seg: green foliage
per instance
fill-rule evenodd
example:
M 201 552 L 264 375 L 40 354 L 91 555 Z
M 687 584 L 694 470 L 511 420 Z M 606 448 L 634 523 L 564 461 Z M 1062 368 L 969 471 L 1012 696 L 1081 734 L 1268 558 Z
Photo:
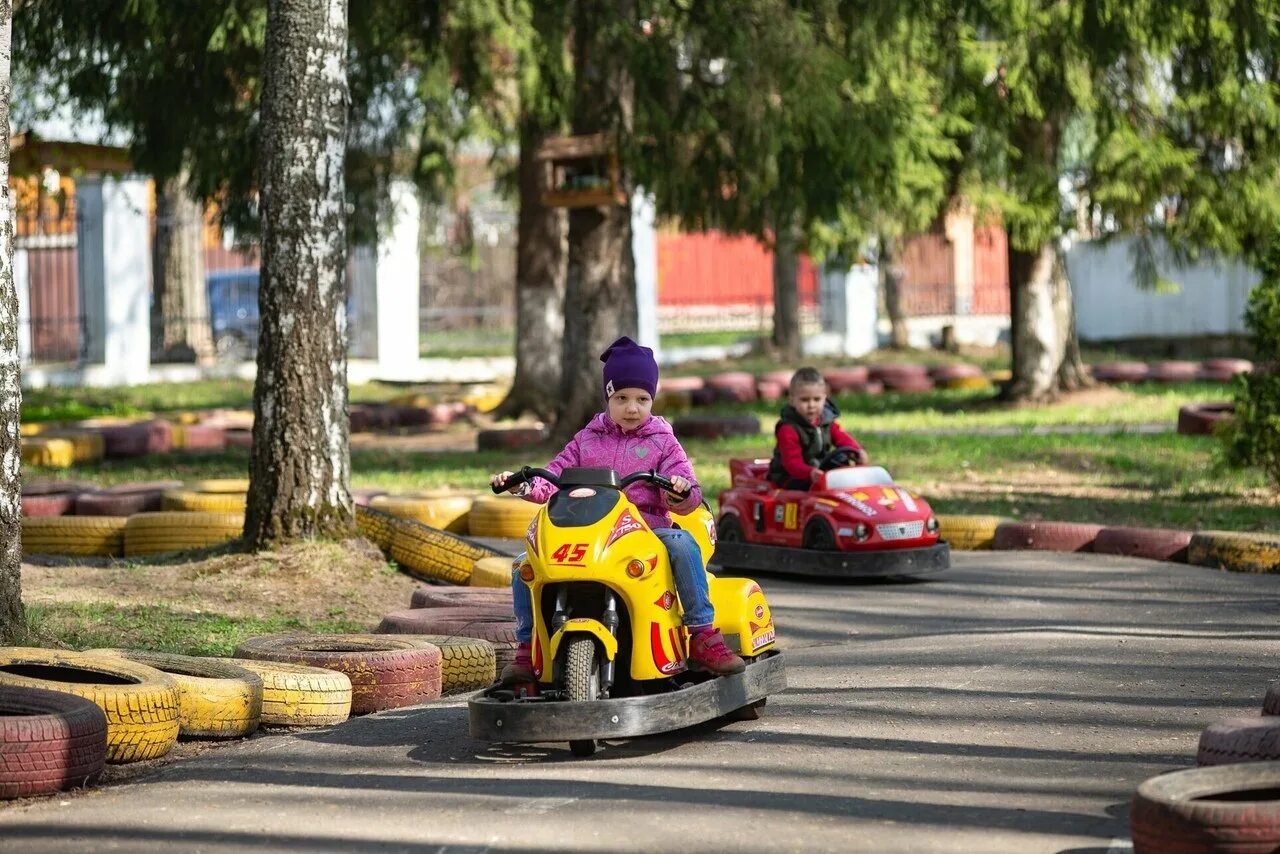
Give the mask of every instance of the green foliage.
M 1255 355 L 1260 364 L 1251 373 L 1236 377 L 1235 398 L 1235 418 L 1225 436 L 1227 460 L 1235 466 L 1255 466 L 1261 468 L 1276 489 L 1280 489 L 1280 245 L 1273 244 L 1265 256 L 1262 267 L 1263 279 L 1252 291 L 1245 317 L 1246 324 L 1253 336 Z

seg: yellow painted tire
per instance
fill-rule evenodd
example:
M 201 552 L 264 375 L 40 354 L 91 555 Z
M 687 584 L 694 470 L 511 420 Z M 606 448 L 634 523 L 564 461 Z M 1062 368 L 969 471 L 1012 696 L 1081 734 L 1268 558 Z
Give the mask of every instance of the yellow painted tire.
M 487 557 L 477 560 L 474 564 L 468 584 L 470 587 L 509 588 L 512 582 L 512 559 L 507 557 Z
M 42 438 L 63 440 L 71 444 L 74 463 L 93 462 L 103 459 L 105 449 L 105 440 L 102 433 L 96 431 L 74 430 L 52 430 L 43 434 Z
M 64 428 L 64 423 L 59 421 L 24 423 L 20 425 L 20 436 L 25 438 L 28 437 L 36 437 L 46 433 Z
M 0 649 L 0 684 L 55 690 L 89 699 L 103 709 L 107 719 L 107 762 L 118 764 L 157 758 L 167 753 L 175 745 L 179 732 L 179 694 L 177 686 L 169 676 L 153 668 L 114 656 L 33 648 L 9 647 Z M 111 682 L 64 681 L 46 677 L 66 668 L 68 678 L 89 680 L 99 673 Z M 25 675 L 24 671 L 40 675 Z
M 163 493 L 161 501 L 161 509 L 169 511 L 194 512 L 243 513 L 246 506 L 247 496 L 243 493 L 238 494 L 218 493 L 207 493 L 184 490 L 171 490 Z
M 958 389 L 963 390 L 986 389 L 991 388 L 992 382 L 984 376 L 968 376 L 964 377 L 954 377 L 940 380 L 936 383 L 941 388 L 954 390 Z
M 249 488 L 249 480 L 245 478 L 224 478 L 222 479 L 208 479 L 195 482 L 191 487 L 191 491 L 210 494 L 242 494 L 247 492 Z
M 440 649 L 442 658 L 442 694 L 462 692 L 486 687 L 493 683 L 496 677 L 496 659 L 494 645 L 486 641 L 465 637 L 442 635 L 404 635 L 390 634 L 368 636 L 375 638 L 387 637 L 402 640 L 413 640 L 431 643 Z
M 394 531 L 400 520 L 388 513 L 357 504 L 355 511 L 357 529 L 362 535 L 385 553 L 390 552 Z
M 440 494 L 425 493 L 407 496 L 377 496 L 370 501 L 370 506 L 399 518 L 412 519 L 434 528 L 462 534 L 468 533 L 469 515 L 475 496 L 468 493 L 449 492 Z
M 939 515 L 940 537 L 948 542 L 954 550 L 991 550 L 996 530 L 1001 523 L 1013 521 L 1004 517 L 973 515 Z
M 410 407 L 424 409 L 429 407 L 436 402 L 429 395 L 418 393 L 410 393 L 391 398 L 387 403 L 394 406 Z
M 524 538 L 533 518 L 541 508 L 540 505 L 512 496 L 482 496 L 475 499 L 471 509 L 470 532 L 473 536 L 500 538 Z
M 509 389 L 501 386 L 483 386 L 471 390 L 463 396 L 462 401 L 466 404 L 473 407 L 476 411 L 483 413 L 490 412 L 501 404 L 509 394 Z
M 294 727 L 313 727 L 328 726 L 345 721 L 350 716 L 352 693 L 351 680 L 344 674 L 328 669 L 281 662 L 273 662 L 234 658 L 223 658 L 217 660 L 247 669 L 260 677 L 264 686 L 260 721 L 263 726 Z
M 163 512 L 139 513 L 129 517 L 124 533 L 124 556 L 147 555 L 204 548 L 229 542 L 242 536 L 244 523 L 243 514 L 206 512 Z
M 27 466 L 40 466 L 54 468 L 69 468 L 75 463 L 75 452 L 73 444 L 65 439 L 37 437 L 21 439 L 21 462 Z
M 211 658 L 176 655 L 145 651 L 109 648 L 90 650 L 88 654 L 114 655 L 164 672 L 176 683 L 179 694 L 179 710 L 178 719 L 180 736 L 197 738 L 234 738 L 247 736 L 258 729 L 263 699 L 263 681 L 257 674 L 244 668 Z
M 405 571 L 416 577 L 439 580 L 455 584 L 467 584 L 476 560 L 497 555 L 495 551 L 474 544 L 464 539 L 411 520 L 400 520 L 394 528 L 389 556 Z
M 1188 549 L 1188 563 L 1237 572 L 1266 573 L 1280 573 L 1280 535 L 1221 531 L 1200 531 L 1192 535 Z
M 124 533 L 128 518 L 100 516 L 56 517 L 22 517 L 22 546 L 24 554 L 38 554 L 80 556 L 120 556 L 124 554 Z

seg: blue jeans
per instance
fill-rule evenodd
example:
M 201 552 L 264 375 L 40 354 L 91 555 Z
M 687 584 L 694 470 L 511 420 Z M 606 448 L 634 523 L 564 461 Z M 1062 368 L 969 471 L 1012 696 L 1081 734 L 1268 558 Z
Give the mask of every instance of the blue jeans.
M 711 625 L 714 621 L 714 610 L 710 601 L 708 583 L 699 545 L 690 533 L 676 528 L 664 528 L 653 531 L 667 548 L 683 613 L 683 624 L 689 627 Z M 513 601 L 516 620 L 516 635 L 519 643 L 532 643 L 533 614 L 531 590 L 519 577 L 519 572 L 516 568 L 512 574 Z

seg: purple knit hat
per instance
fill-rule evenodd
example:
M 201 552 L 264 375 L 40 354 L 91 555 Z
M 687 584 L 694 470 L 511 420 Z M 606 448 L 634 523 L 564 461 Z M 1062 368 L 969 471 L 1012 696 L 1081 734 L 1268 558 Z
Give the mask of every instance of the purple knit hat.
M 651 348 L 641 346 L 626 336 L 622 336 L 610 345 L 600 357 L 604 365 L 603 370 L 604 390 L 606 399 L 619 390 L 627 388 L 637 388 L 645 390 L 652 396 L 656 395 L 659 374 L 658 367 Z

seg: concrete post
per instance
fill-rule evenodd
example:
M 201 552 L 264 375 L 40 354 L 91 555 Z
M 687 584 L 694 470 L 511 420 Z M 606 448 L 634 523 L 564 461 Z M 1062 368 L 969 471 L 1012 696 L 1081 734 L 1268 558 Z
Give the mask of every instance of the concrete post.
M 415 187 L 408 181 L 394 180 L 389 189 L 394 216 L 388 232 L 379 234 L 375 274 L 377 342 L 377 360 L 381 369 L 403 369 L 420 359 L 419 335 L 420 325 L 419 293 L 420 289 L 420 263 L 419 248 L 420 204 Z
M 632 249 L 634 258 L 638 329 L 638 342 L 653 349 L 655 357 L 660 359 L 658 317 L 656 206 L 653 197 L 639 187 L 632 197 Z
M 960 316 L 972 314 L 974 287 L 974 220 L 972 211 L 962 207 L 947 211 L 944 222 L 945 237 L 950 242 L 954 304 L 954 314 Z
M 838 354 L 855 358 L 877 348 L 877 267 L 873 265 L 857 264 L 847 269 L 841 266 L 824 268 L 820 280 L 820 315 L 822 332 L 804 341 L 804 349 L 807 354 L 822 355 Z
M 150 323 L 151 261 L 146 180 L 136 177 L 115 178 L 89 177 L 77 183 L 77 206 L 83 222 L 78 242 L 78 259 L 85 325 L 87 362 L 103 366 L 96 376 L 102 384 L 130 384 L 148 381 L 150 362 Z

